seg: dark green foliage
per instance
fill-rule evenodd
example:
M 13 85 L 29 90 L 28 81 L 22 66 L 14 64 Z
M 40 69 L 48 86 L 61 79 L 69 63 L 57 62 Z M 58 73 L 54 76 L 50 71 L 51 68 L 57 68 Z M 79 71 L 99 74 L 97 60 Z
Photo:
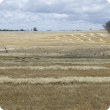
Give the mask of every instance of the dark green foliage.
M 33 31 L 38 31 L 35 26 L 33 29 Z
M 103 27 L 106 28 L 104 29 L 108 31 L 109 34 L 110 32 L 110 21 L 108 21 L 108 22 L 103 25 Z

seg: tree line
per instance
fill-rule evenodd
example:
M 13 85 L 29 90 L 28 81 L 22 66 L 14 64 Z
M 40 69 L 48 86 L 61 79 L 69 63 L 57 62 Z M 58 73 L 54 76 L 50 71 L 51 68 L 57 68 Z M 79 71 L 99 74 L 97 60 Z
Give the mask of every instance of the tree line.
M 0 29 L 0 31 L 28 31 L 30 30 L 19 29 L 21 30 L 16 29 L 18 30 L 14 30 L 10 29 L 12 30 L 8 29 Z M 34 29 L 31 29 L 31 31 L 38 31 L 36 27 L 32 28 Z
M 103 27 L 106 29 L 104 30 L 107 30 L 109 34 L 110 32 L 110 21 L 106 22 L 104 25 L 103 23 Z M 28 30 L 21 29 L 19 30 L 14 30 L 4 29 L 0 29 L 0 31 L 30 31 Z M 38 31 L 36 27 L 35 26 L 32 30 L 31 28 L 31 31 Z M 59 30 L 62 31 L 67 31 L 65 30 Z M 77 31 L 83 31 L 81 30 L 76 30 Z M 52 30 L 48 30 L 46 31 L 50 31 Z M 91 27 L 90 30 L 92 30 Z M 76 31 L 74 30 L 72 30 L 72 31 Z

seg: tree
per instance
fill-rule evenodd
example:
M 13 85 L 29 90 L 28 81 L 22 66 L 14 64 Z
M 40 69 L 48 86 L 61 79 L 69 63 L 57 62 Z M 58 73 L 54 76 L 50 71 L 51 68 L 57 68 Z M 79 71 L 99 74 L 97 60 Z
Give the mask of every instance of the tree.
M 20 31 L 24 31 L 22 28 Z
M 110 32 L 110 21 L 108 21 L 108 22 L 103 25 L 103 27 L 106 28 L 104 29 L 108 31 L 109 34 Z
M 34 26 L 33 31 L 37 31 L 36 26 L 35 28 Z

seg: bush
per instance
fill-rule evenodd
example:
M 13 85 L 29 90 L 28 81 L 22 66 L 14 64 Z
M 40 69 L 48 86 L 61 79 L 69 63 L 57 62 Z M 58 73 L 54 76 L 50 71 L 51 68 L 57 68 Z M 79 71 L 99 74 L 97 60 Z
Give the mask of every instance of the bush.
M 34 26 L 33 31 L 37 31 L 36 26 L 35 28 Z
M 108 21 L 108 22 L 103 25 L 103 27 L 106 28 L 104 29 L 108 31 L 109 34 L 110 32 L 110 21 Z

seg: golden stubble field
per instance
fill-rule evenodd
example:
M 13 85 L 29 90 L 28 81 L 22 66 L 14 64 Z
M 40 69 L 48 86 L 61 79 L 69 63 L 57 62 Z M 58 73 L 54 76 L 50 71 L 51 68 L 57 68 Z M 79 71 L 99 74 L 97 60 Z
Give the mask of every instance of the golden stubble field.
M 61 32 L 52 31 L 46 32 L 41 31 L 33 32 L 6 32 L 1 31 L 0 34 L 0 106 L 5 110 L 107 110 L 110 106 L 110 35 L 105 31 L 71 31 L 65 32 L 67 31 Z M 7 54 L 3 46 L 4 45 L 8 51 Z

